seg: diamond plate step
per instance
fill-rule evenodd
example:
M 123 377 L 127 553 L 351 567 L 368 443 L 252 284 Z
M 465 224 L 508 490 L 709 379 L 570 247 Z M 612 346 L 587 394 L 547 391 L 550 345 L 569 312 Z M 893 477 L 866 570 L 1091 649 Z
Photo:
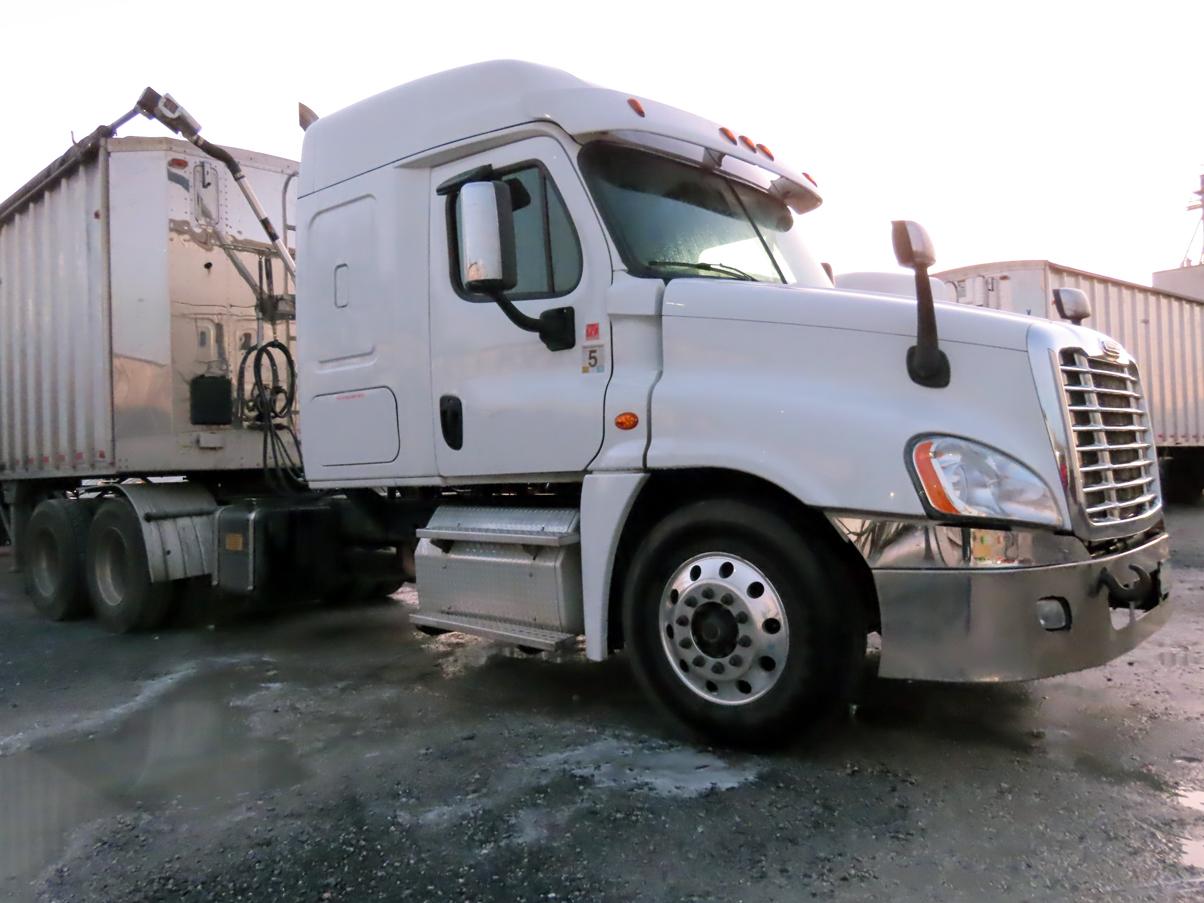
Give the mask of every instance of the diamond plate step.
M 429 614 L 418 612 L 410 616 L 411 623 L 415 625 L 476 635 L 492 640 L 550 651 L 567 648 L 576 645 L 576 635 L 488 617 L 461 614 L 433 613 Z

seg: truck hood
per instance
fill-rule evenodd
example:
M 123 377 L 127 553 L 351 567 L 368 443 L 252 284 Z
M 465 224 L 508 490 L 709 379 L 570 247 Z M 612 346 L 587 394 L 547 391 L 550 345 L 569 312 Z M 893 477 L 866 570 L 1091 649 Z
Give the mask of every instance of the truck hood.
M 860 331 L 884 335 L 915 336 L 916 327 L 916 301 L 911 298 L 846 290 L 779 285 L 710 278 L 677 278 L 668 283 L 663 298 L 663 316 L 742 321 Z M 1035 321 L 1031 318 L 952 303 L 936 303 L 936 314 L 940 340 L 1021 351 L 1026 351 L 1026 336 Z

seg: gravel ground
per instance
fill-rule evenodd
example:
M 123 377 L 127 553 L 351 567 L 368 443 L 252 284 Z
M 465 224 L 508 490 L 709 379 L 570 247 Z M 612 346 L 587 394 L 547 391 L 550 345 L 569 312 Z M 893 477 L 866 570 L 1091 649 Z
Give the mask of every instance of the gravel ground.
M 37 620 L 0 557 L 0 899 L 47 901 L 562 901 L 791 901 L 803 899 L 1197 900 L 1204 897 L 1204 507 L 1171 511 L 1179 609 L 1167 627 L 1141 648 L 1102 670 L 1024 685 L 961 687 L 871 680 L 852 718 L 775 754 L 755 755 L 698 746 L 646 706 L 621 659 L 593 665 L 578 657 L 530 658 L 457 635 L 428 639 L 409 627 L 405 599 L 364 607 L 239 618 L 134 637 L 110 637 L 91 621 L 57 626 Z

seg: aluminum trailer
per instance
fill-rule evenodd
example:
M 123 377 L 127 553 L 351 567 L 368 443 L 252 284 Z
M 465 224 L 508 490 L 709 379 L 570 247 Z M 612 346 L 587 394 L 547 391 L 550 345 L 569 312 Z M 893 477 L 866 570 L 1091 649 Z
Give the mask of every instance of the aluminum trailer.
M 1040 259 L 984 263 L 942 271 L 933 275 L 955 285 L 959 303 L 1056 320 L 1060 318 L 1053 302 L 1054 289 L 1071 288 L 1085 291 L 1091 302 L 1090 326 L 1117 339 L 1136 359 L 1141 369 L 1155 439 L 1164 468 L 1164 492 L 1177 500 L 1195 500 L 1204 488 L 1204 300 L 1085 271 Z
M 155 518 L 154 540 L 177 550 L 169 574 L 176 579 L 205 573 L 210 519 L 196 514 L 214 506 L 210 485 L 238 474 L 255 474 L 262 466 L 263 432 L 239 400 L 241 363 L 246 352 L 274 336 L 291 345 L 291 282 L 225 169 L 187 142 L 169 138 L 111 137 L 103 127 L 77 144 L 0 205 L 0 475 L 6 519 L 16 521 L 15 539 L 38 501 L 100 481 L 110 481 L 131 499 L 146 496 L 139 513 Z M 292 216 L 297 162 L 250 151 L 233 151 L 260 194 L 279 200 L 281 216 Z M 148 493 L 131 478 L 192 477 L 173 492 Z

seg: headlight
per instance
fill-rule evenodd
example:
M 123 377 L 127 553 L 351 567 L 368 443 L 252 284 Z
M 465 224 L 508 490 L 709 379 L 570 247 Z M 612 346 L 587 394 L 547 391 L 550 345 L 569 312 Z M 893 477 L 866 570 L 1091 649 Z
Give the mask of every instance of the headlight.
M 956 517 L 1014 521 L 1055 526 L 1061 524 L 1061 516 L 1054 496 L 1040 477 L 1029 468 L 1002 452 L 965 439 L 945 436 L 922 437 L 913 445 L 910 460 L 921 496 L 936 513 Z

